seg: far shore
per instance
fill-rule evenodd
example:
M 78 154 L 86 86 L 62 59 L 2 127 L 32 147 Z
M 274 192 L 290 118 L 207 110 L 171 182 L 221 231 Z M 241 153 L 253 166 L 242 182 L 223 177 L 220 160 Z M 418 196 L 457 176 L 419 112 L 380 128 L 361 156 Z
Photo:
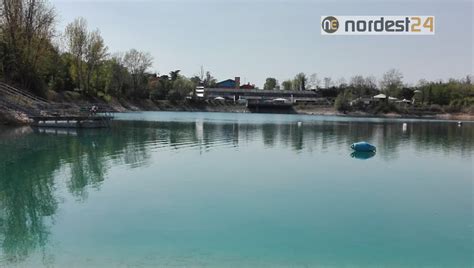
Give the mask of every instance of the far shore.
M 98 105 L 103 109 L 112 112 L 154 111 L 213 112 L 246 113 L 252 112 L 244 105 L 216 101 L 202 102 L 198 102 L 182 101 L 178 102 L 164 101 L 154 101 L 146 100 L 131 102 L 133 101 L 120 101 L 114 100 L 107 103 L 94 101 L 66 102 L 56 103 L 54 104 L 69 107 L 61 110 L 59 114 L 69 115 L 82 110 L 83 112 L 93 105 Z M 299 114 L 325 116 L 360 117 L 377 118 L 397 118 L 420 119 L 446 120 L 465 121 L 474 121 L 474 114 L 466 113 L 438 113 L 427 111 L 419 114 L 397 113 L 374 114 L 358 111 L 354 111 L 343 113 L 330 106 L 312 105 L 295 105 L 291 111 L 283 112 L 276 110 L 270 112 L 274 113 Z M 5 125 L 26 125 L 30 123 L 28 116 L 22 112 L 11 110 L 0 110 L 0 124 Z M 54 111 L 45 110 L 46 113 L 53 113 Z

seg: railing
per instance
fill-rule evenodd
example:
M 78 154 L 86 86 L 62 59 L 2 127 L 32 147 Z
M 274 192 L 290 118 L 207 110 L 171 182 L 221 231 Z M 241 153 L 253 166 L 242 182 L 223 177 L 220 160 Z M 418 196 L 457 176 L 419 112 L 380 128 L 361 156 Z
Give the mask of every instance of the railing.
M 28 92 L 18 89 L 0 81 L 0 92 L 2 92 L 9 95 L 14 97 L 21 98 L 25 101 L 33 102 L 37 103 L 46 104 L 49 102 L 46 99 L 36 96 Z
M 26 113 L 31 116 L 36 116 L 44 114 L 49 114 L 55 116 L 65 116 L 70 115 L 87 116 L 91 116 L 90 107 L 94 106 L 98 107 L 98 112 L 106 115 L 107 116 L 112 116 L 113 110 L 110 106 L 99 103 L 88 103 L 86 107 L 81 108 L 78 106 L 65 103 L 55 103 L 34 95 L 28 92 L 9 85 L 2 81 L 0 81 L 0 96 L 4 94 L 4 99 L 0 98 L 0 104 Z

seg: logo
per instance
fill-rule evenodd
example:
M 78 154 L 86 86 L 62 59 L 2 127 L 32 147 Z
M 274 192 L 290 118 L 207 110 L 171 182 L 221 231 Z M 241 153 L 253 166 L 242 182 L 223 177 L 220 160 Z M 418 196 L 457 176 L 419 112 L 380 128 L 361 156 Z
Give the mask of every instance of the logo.
M 435 35 L 435 16 L 321 16 L 321 34 L 324 35 Z
M 323 19 L 322 20 L 321 24 L 322 30 L 326 31 L 325 32 L 330 34 L 335 32 L 338 30 L 339 26 L 339 22 L 336 17 L 330 16 L 328 16 Z

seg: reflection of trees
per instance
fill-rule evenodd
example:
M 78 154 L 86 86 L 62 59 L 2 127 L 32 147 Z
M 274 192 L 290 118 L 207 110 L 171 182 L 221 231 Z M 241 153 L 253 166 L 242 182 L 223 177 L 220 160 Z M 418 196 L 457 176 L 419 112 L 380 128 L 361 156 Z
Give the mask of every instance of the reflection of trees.
M 52 217 L 55 213 L 57 209 L 57 202 L 53 192 L 54 188 L 54 181 L 51 175 L 53 171 L 59 167 L 58 155 L 50 154 L 45 150 L 40 150 L 36 152 L 26 151 L 21 155 L 12 147 L 22 147 L 26 149 L 34 141 L 15 140 L 17 141 L 9 141 L 12 146 L 1 143 L 2 153 L 0 157 L 0 202 L 1 206 L 0 225 L 0 229 L 1 243 L 6 260 L 12 262 L 24 260 L 37 246 L 43 246 L 47 243 L 48 229 L 44 221 L 45 217 Z
M 405 132 L 400 122 L 305 122 L 300 126 L 293 122 L 275 124 L 267 123 L 263 124 L 201 121 L 202 122 L 117 122 L 113 128 L 108 130 L 90 130 L 79 132 L 74 135 L 61 135 L 33 134 L 29 129 L 13 129 L 12 132 L 0 131 L 0 239 L 4 257 L 10 261 L 22 261 L 36 248 L 45 246 L 48 239 L 48 220 L 52 220 L 58 208 L 58 202 L 54 190 L 56 186 L 54 176 L 57 171 L 67 175 L 66 185 L 69 192 L 79 199 L 84 200 L 90 187 L 99 188 L 106 177 L 107 171 L 112 165 L 126 165 L 130 168 L 135 168 L 150 164 L 152 150 L 170 150 L 177 151 L 187 148 L 194 148 L 201 151 L 216 150 L 221 146 L 246 146 L 252 143 L 261 143 L 266 147 L 277 146 L 287 148 L 296 152 L 322 150 L 348 150 L 348 146 L 355 141 L 365 140 L 370 141 L 379 146 L 377 156 L 385 160 L 396 158 L 404 146 L 410 146 L 421 152 L 437 151 L 461 153 L 469 157 L 474 147 L 474 127 L 467 125 L 458 128 L 455 123 L 451 124 L 435 122 L 409 123 Z

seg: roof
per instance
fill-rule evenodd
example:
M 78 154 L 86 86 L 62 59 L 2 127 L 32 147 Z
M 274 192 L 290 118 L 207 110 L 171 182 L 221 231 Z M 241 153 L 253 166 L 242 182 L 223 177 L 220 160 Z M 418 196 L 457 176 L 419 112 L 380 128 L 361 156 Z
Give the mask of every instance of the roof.
M 372 98 L 379 99 L 384 99 L 388 97 L 384 94 L 379 94 L 375 96 Z
M 234 82 L 236 81 L 232 79 L 229 79 L 225 80 L 222 81 L 216 83 L 219 84 L 227 82 Z

